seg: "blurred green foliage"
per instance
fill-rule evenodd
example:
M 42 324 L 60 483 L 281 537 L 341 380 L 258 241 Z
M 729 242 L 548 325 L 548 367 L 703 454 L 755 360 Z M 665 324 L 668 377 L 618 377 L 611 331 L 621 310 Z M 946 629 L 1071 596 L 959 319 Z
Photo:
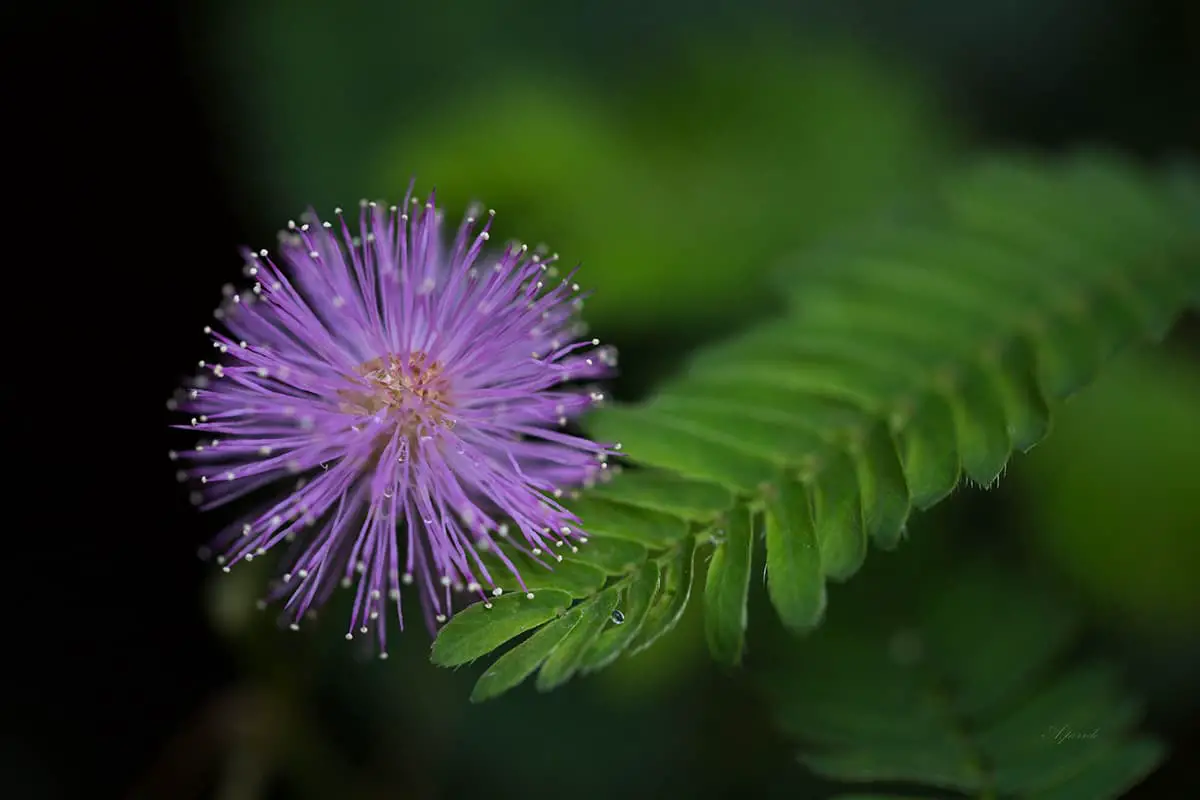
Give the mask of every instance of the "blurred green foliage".
M 894 553 L 878 555 L 853 585 L 835 590 L 828 624 L 806 641 L 780 647 L 759 662 L 780 727 L 800 744 L 799 759 L 811 770 L 836 782 L 902 784 L 889 795 L 910 797 L 914 791 L 948 790 L 954 797 L 1101 800 L 1119 798 L 1163 760 L 1163 744 L 1135 733 L 1143 712 L 1140 703 L 1126 695 L 1112 666 L 1066 658 L 1079 632 L 1078 621 L 1058 593 L 977 557 L 952 557 L 944 536 L 926 536 Z
M 1139 351 L 1124 358 L 1092 389 L 1073 401 L 1050 439 L 1012 472 L 1026 499 L 1020 528 L 1039 560 L 1059 571 L 1101 613 L 1114 615 L 1122 624 L 1164 635 L 1200 634 L 1200 504 L 1195 497 L 1200 467 L 1200 372 L 1194 359 L 1178 354 Z
M 299 42 L 313 34 L 313 18 L 282 19 L 271 38 L 295 34 L 298 43 L 277 53 L 293 69 L 291 78 L 258 95 L 254 80 L 236 90 L 251 97 L 243 103 L 263 118 L 268 147 L 248 154 L 247 180 L 267 193 L 260 205 L 284 218 L 299 212 L 288 205 L 300 196 L 323 212 L 366 195 L 396 201 L 414 176 L 420 193 L 435 185 L 452 219 L 475 199 L 496 208 L 498 235 L 545 242 L 561 254 L 564 267 L 584 263 L 579 280 L 593 293 L 586 319 L 607 339 L 665 336 L 695 340 L 769 311 L 773 301 L 764 277 L 773 263 L 925 181 L 956 154 L 961 135 L 928 88 L 909 68 L 870 56 L 854 45 L 791 39 L 766 33 L 736 43 L 697 40 L 659 69 L 645 71 L 617 89 L 595 85 L 582 76 L 515 61 L 498 63 L 489 79 L 437 98 L 400 74 L 380 88 L 373 108 L 367 81 L 345 64 L 308 60 Z M 303 121 L 304 137 L 284 137 L 267 119 Z M 266 81 L 281 65 L 273 62 L 257 80 Z M 360 53 L 368 69 L 383 69 Z
M 525 230 L 552 243 L 569 263 L 585 258 L 581 280 L 595 292 L 587 307 L 587 320 L 607 334 L 643 334 L 685 324 L 693 336 L 762 314 L 770 295 L 764 278 L 768 268 L 786 253 L 821 238 L 898 193 L 928 179 L 950 153 L 951 126 L 912 77 L 856 53 L 824 45 L 812 49 L 768 39 L 761 43 L 700 47 L 670 71 L 646 76 L 617 96 L 605 96 L 583 84 L 526 76 L 465 98 L 385 149 L 383 173 L 391 186 L 404 186 L 412 173 L 433 181 L 455 202 L 478 196 L 497 207 L 502 230 Z

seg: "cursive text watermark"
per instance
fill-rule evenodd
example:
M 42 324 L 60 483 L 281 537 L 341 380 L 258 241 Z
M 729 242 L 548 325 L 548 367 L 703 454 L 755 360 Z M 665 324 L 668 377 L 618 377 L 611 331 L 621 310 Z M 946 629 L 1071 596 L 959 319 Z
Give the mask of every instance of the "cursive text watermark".
M 1050 725 L 1042 735 L 1041 738 L 1052 741 L 1056 744 L 1062 744 L 1069 741 L 1094 740 L 1099 737 L 1099 728 L 1085 729 L 1076 729 L 1069 725 L 1063 725 Z

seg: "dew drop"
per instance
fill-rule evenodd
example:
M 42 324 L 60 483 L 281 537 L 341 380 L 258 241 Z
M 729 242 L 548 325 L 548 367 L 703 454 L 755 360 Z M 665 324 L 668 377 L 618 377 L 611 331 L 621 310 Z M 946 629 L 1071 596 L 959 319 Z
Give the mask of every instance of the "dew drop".
M 623 613 L 619 610 L 614 610 L 611 615 L 610 618 L 613 624 L 620 625 L 625 621 L 625 617 Z

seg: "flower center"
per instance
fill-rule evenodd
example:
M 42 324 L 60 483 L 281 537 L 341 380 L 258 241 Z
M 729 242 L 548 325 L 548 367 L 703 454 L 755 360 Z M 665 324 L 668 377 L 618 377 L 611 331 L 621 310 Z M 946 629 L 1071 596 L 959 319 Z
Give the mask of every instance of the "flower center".
M 360 365 L 356 370 L 366 383 L 339 392 L 339 407 L 343 412 L 363 416 L 386 413 L 399 428 L 401 435 L 413 441 L 422 427 L 426 429 L 438 426 L 453 427 L 453 420 L 448 417 L 450 409 L 450 382 L 443 372 L 443 366 L 438 360 L 431 361 L 425 352 L 415 351 L 406 356 L 390 354 L 373 359 Z

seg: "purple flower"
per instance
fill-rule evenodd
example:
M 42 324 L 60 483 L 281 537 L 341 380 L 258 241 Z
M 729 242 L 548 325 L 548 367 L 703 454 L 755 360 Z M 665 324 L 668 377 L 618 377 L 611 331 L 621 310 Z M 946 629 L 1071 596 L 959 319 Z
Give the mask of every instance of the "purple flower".
M 192 502 L 209 509 L 283 483 L 288 485 L 222 533 L 215 544 L 223 568 L 289 543 L 282 580 L 273 585 L 272 599 L 286 599 L 286 617 L 296 627 L 302 615 L 323 603 L 337 586 L 356 588 L 348 638 L 371 631 L 384 651 L 389 600 L 403 628 L 400 586 L 415 582 L 430 631 L 452 612 L 452 588 L 485 597 L 524 585 L 510 559 L 494 545 L 500 537 L 535 558 L 585 536 L 576 517 L 555 500 L 571 487 L 589 484 L 616 450 L 563 430 L 571 421 L 605 396 L 580 382 L 609 376 L 616 354 L 593 339 L 577 341 L 585 329 L 575 316 L 583 303 L 572 274 L 559 281 L 550 258 L 512 242 L 499 257 L 485 253 L 493 211 L 477 234 L 475 214 L 469 213 L 447 249 L 433 195 L 422 207 L 410 188 L 401 208 L 362 202 L 357 235 L 336 209 L 337 222 L 290 223 L 280 238 L 279 261 L 247 251 L 246 274 L 257 282 L 241 295 L 226 286 L 226 300 L 214 314 L 227 332 L 205 327 L 219 355 L 169 404 L 191 415 L 191 427 L 210 436 L 193 450 L 170 454 L 188 463 L 179 479 L 198 482 Z M 478 553 L 491 548 L 512 574 L 489 572 Z

